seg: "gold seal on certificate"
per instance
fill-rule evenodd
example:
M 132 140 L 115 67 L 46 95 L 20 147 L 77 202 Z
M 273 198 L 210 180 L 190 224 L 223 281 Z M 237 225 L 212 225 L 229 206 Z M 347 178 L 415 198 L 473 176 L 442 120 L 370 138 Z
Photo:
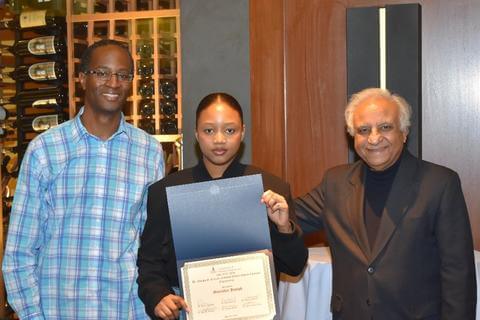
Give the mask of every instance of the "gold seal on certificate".
M 185 263 L 181 269 L 184 298 L 192 311 L 186 315 L 189 320 L 262 320 L 273 319 L 276 313 L 269 256 L 264 253 L 252 253 Z

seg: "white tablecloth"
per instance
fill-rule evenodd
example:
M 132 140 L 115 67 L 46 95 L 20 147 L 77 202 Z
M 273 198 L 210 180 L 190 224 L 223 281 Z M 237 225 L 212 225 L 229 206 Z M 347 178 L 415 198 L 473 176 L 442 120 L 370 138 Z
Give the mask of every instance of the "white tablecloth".
M 329 320 L 333 318 L 330 312 L 330 302 L 332 287 L 332 272 L 330 250 L 326 247 L 309 248 L 309 257 L 307 267 L 302 277 L 289 277 L 282 274 L 278 288 L 278 297 L 280 313 L 279 320 Z
M 332 316 L 330 312 L 330 304 L 332 280 L 331 259 L 330 253 L 328 247 L 315 247 L 309 249 L 309 257 L 307 267 L 302 277 L 289 277 L 282 274 L 278 288 L 278 296 L 280 315 L 279 320 L 331 320 Z M 477 286 L 477 312 L 476 319 L 480 320 L 480 305 L 478 302 L 480 299 L 480 252 L 475 251 L 475 255 Z

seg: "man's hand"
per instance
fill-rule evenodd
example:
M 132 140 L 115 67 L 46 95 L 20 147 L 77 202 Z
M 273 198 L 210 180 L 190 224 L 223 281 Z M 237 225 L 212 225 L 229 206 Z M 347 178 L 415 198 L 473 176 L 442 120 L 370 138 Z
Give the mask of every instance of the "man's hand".
M 178 319 L 180 314 L 180 310 L 184 308 L 187 312 L 191 312 L 188 306 L 183 298 L 176 295 L 170 294 L 161 299 L 161 300 L 156 306 L 154 310 L 154 314 L 158 317 L 162 318 L 164 320 L 171 320 Z
M 288 204 L 284 197 L 270 190 L 268 190 L 263 193 L 261 200 L 266 206 L 269 219 L 276 225 L 279 232 L 284 233 L 292 233 L 293 229 L 289 219 L 289 215 Z

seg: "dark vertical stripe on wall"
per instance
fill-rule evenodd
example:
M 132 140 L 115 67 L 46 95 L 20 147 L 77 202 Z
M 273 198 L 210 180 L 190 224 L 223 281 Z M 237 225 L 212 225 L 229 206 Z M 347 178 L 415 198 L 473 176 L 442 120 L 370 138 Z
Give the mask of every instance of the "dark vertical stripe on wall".
M 386 28 L 387 44 L 387 88 L 393 92 L 403 96 L 409 103 L 412 107 L 412 121 L 407 146 L 411 153 L 421 158 L 421 48 L 421 7 L 417 4 L 404 4 L 398 5 L 386 6 L 386 20 L 387 24 Z
M 351 95 L 363 89 L 370 87 L 378 87 L 380 84 L 379 69 L 380 65 L 379 46 L 379 16 L 377 7 L 369 7 L 367 8 L 353 8 L 347 9 L 347 96 L 349 99 Z M 356 158 L 353 146 L 353 140 L 349 138 L 349 162 L 354 162 Z
M 365 88 L 379 86 L 379 25 L 378 8 L 372 7 L 370 8 L 353 8 L 347 9 L 347 92 L 348 96 Z

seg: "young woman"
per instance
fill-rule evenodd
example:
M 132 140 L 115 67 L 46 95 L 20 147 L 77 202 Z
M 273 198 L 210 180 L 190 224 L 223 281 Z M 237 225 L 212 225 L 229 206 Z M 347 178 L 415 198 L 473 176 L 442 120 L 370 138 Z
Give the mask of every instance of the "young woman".
M 139 273 L 139 294 L 146 306 L 147 313 L 154 319 L 172 320 L 178 318 L 181 309 L 189 310 L 183 298 L 175 294 L 178 283 L 175 252 L 173 247 L 169 215 L 166 196 L 166 187 L 177 185 L 256 174 L 261 174 L 265 191 L 261 200 L 266 204 L 270 225 L 270 231 L 276 271 L 296 276 L 302 272 L 308 254 L 298 229 L 289 217 L 289 204 L 291 198 L 289 185 L 278 178 L 255 167 L 242 164 L 238 161 L 237 157 L 245 132 L 242 109 L 236 99 L 225 93 L 211 93 L 201 100 L 196 112 L 196 137 L 202 153 L 202 158 L 195 167 L 172 174 L 150 186 L 148 193 L 147 210 L 147 220 L 141 239 L 138 261 Z

